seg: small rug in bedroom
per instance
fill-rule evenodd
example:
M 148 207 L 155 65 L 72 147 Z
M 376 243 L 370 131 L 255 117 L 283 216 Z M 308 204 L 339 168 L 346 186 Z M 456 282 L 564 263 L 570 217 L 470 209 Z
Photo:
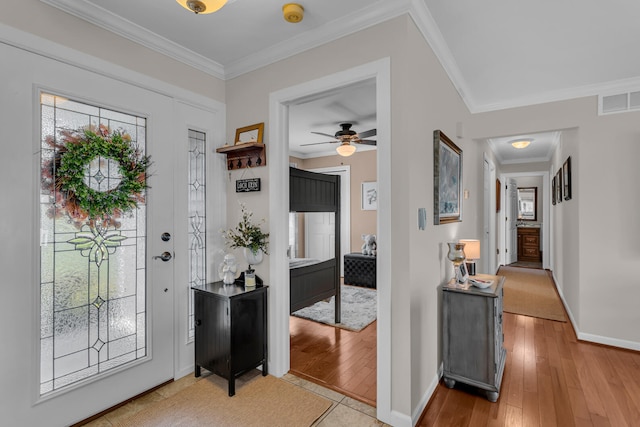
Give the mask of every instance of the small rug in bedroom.
M 334 296 L 327 300 L 321 301 L 292 313 L 295 316 L 338 327 L 354 331 L 360 331 L 377 319 L 377 294 L 376 290 L 362 287 L 346 285 L 342 285 L 341 299 L 341 323 L 336 324 L 334 314 Z

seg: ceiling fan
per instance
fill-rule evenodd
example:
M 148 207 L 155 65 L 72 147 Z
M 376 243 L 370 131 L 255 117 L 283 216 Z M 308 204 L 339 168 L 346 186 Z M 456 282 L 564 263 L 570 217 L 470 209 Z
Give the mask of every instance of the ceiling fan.
M 340 123 L 341 130 L 337 131 L 335 135 L 319 132 L 310 132 L 332 138 L 336 140 L 316 143 L 301 144 L 301 146 L 306 146 L 333 143 L 342 143 L 336 149 L 339 155 L 346 156 L 352 155 L 356 150 L 356 146 L 351 144 L 351 142 L 359 144 L 372 145 L 378 145 L 375 140 L 362 139 L 376 135 L 377 129 L 372 129 L 358 133 L 351 129 L 352 125 L 351 123 Z

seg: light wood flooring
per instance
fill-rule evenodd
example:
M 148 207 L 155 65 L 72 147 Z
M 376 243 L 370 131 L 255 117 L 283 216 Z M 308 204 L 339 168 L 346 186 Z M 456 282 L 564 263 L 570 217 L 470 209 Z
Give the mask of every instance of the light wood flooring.
M 454 389 L 447 388 L 440 383 L 419 421 L 418 426 L 490 426 L 523 427 L 608 426 L 613 427 L 640 426 L 640 352 L 631 351 L 578 341 L 570 322 L 559 322 L 508 313 L 504 313 L 505 347 L 508 353 L 499 400 L 492 404 L 478 391 L 458 383 Z M 376 393 L 376 323 L 357 334 L 302 319 L 291 317 L 291 373 L 335 390 L 371 405 L 375 405 Z
M 323 386 L 375 407 L 376 401 L 377 361 L 376 344 L 377 322 L 372 323 L 361 331 L 355 332 L 326 325 L 300 318 L 290 316 L 290 373 Z
M 498 402 L 492 404 L 475 390 L 456 385 L 455 389 L 447 389 L 442 382 L 438 386 L 418 425 L 423 426 L 500 426 L 516 427 L 521 426 L 559 427 L 576 426 L 604 426 L 619 427 L 640 425 L 640 353 L 577 341 L 576 337 L 570 322 L 560 322 L 504 313 L 504 332 L 507 357 L 503 380 Z

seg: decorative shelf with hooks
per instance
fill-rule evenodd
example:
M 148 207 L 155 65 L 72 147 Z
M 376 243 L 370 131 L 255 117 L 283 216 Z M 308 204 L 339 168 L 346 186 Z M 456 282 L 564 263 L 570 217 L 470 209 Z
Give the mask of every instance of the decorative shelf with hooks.
M 227 158 L 227 169 L 230 170 L 262 166 L 266 166 L 266 157 L 265 144 L 256 142 L 249 142 L 230 146 L 224 146 L 216 149 L 216 153 L 226 154 Z

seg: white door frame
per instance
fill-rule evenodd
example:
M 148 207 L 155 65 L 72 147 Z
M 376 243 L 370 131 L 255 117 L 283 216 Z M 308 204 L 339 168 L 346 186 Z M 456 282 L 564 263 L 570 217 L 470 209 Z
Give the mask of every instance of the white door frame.
M 269 140 L 279 142 L 267 146 L 270 161 L 269 178 L 271 188 L 289 189 L 288 154 L 289 106 L 306 97 L 366 80 L 376 79 L 376 97 L 378 154 L 377 159 L 379 202 L 377 225 L 379 242 L 391 242 L 391 137 L 391 90 L 390 58 L 384 58 L 379 60 L 308 82 L 270 93 L 269 103 Z M 288 246 L 288 191 L 271 191 L 269 195 L 271 244 L 272 252 L 269 258 L 272 283 L 278 285 L 271 288 L 269 317 L 270 371 L 278 377 L 288 372 L 290 366 L 289 317 L 289 272 L 286 250 Z M 391 409 L 391 258 L 389 249 L 391 244 L 380 245 L 377 261 L 378 302 L 377 353 L 377 418 L 389 424 L 400 425 L 407 421 Z
M 552 240 L 550 222 L 551 218 L 550 211 L 550 175 L 549 171 L 533 171 L 531 172 L 507 173 L 500 174 L 500 179 L 503 184 L 510 178 L 537 176 L 542 176 L 543 181 L 541 190 L 538 194 L 538 203 L 542 203 L 542 218 L 541 235 L 543 252 L 542 263 L 542 269 L 551 269 L 550 259 L 551 243 Z M 506 209 L 501 209 L 499 221 L 499 234 L 506 237 L 506 220 L 505 222 Z M 505 239 L 499 239 L 500 245 L 500 261 L 504 266 L 505 260 L 504 249 Z M 502 191 L 502 202 L 506 201 L 506 191 Z M 504 202 L 501 206 L 505 206 Z
M 485 273 L 490 274 L 495 274 L 497 270 L 496 237 L 496 185 L 496 169 L 494 164 L 490 158 L 484 152 L 483 165 L 485 162 L 488 166 L 488 174 L 483 166 L 484 176 L 484 186 L 485 190 L 484 199 L 484 209 L 483 242 L 485 256 L 485 260 L 482 264 Z

